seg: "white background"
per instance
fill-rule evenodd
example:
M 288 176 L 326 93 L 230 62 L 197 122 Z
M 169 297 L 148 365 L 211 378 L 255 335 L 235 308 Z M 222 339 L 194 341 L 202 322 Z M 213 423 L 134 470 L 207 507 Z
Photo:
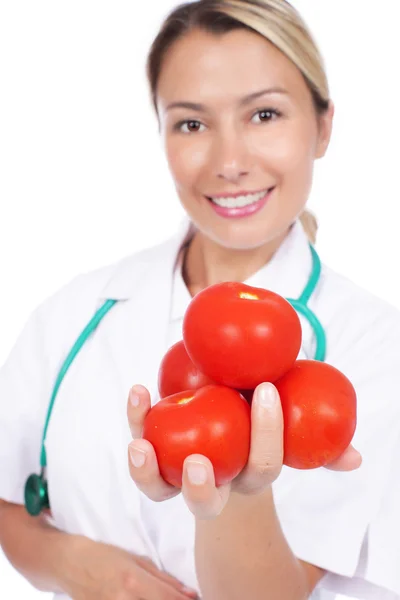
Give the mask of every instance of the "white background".
M 71 0 L 67 2 L 2 0 L 0 11 L 0 363 L 4 362 L 21 328 L 36 305 L 78 274 L 111 262 L 172 235 L 183 215 L 163 156 L 145 82 L 144 71 L 146 52 L 163 15 L 174 5 L 170 0 L 154 0 L 148 3 Z M 400 307 L 400 277 L 398 269 L 400 238 L 398 230 L 399 192 L 400 79 L 398 72 L 400 7 L 398 0 L 340 0 L 298 0 L 293 3 L 301 9 L 321 47 L 327 66 L 333 98 L 336 104 L 335 126 L 331 147 L 325 159 L 317 163 L 310 205 L 321 221 L 317 247 L 325 262 L 370 290 Z M 0 597 L 9 600 L 43 598 L 11 568 L 0 551 Z

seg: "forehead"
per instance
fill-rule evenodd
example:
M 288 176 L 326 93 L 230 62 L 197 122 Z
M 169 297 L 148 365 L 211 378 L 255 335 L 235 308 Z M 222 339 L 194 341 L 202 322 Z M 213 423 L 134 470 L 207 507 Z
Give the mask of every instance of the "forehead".
M 295 91 L 305 87 L 304 80 L 300 71 L 283 53 L 261 35 L 245 30 L 237 30 L 217 35 L 195 30 L 173 44 L 164 57 L 158 84 L 158 97 L 161 105 L 174 100 L 204 99 L 242 95 L 256 91 L 264 87 L 284 87 L 289 91 Z

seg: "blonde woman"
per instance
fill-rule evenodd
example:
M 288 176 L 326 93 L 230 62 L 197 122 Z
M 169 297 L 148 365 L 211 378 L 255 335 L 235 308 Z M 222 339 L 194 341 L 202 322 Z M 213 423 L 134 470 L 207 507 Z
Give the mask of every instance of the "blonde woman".
M 315 161 L 325 155 L 330 139 L 334 110 L 320 53 L 299 13 L 285 0 L 202 0 L 179 6 L 167 16 L 151 48 L 148 63 L 150 89 L 171 174 L 189 221 L 180 233 L 164 243 L 77 278 L 44 303 L 33 313 L 0 373 L 0 542 L 11 563 L 38 589 L 54 591 L 58 600 L 180 600 L 197 596 L 207 600 L 332 600 L 338 597 L 391 600 L 400 597 L 399 497 L 400 405 L 398 394 L 400 313 L 325 266 L 308 303 L 326 331 L 326 361 L 344 372 L 354 384 L 358 399 L 358 423 L 352 444 L 336 462 L 306 472 L 282 466 L 282 410 L 275 386 L 265 381 L 253 393 L 251 453 L 245 470 L 227 486 L 215 487 L 211 462 L 202 454 L 186 457 L 182 490 L 173 488 L 161 479 L 153 446 L 141 437 L 143 420 L 152 403 L 157 401 L 157 372 L 165 351 L 182 337 L 182 318 L 193 295 L 219 281 L 240 281 L 270 289 L 288 298 L 299 298 L 311 276 L 315 254 L 307 237 L 314 241 L 316 222 L 306 211 Z M 61 384 L 49 414 L 49 403 L 58 375 L 73 345 L 96 311 L 104 311 Z M 313 358 L 316 350 L 315 334 L 303 316 L 301 358 Z

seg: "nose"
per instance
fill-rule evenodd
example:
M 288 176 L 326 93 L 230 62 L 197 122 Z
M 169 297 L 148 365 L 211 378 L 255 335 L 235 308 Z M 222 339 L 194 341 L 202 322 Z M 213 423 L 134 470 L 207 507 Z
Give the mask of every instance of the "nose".
M 239 132 L 232 132 L 232 129 L 228 134 L 220 135 L 214 141 L 214 146 L 212 156 L 212 167 L 217 177 L 233 183 L 237 183 L 241 179 L 249 173 L 250 165 L 249 167 L 250 156 L 244 139 Z

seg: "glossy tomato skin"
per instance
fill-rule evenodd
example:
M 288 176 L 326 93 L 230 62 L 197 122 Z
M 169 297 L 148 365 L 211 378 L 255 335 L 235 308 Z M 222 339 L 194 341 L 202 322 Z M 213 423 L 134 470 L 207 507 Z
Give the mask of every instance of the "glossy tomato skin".
M 195 366 L 187 353 L 183 340 L 181 340 L 169 348 L 160 365 L 158 376 L 158 388 L 161 399 L 179 392 L 189 390 L 194 390 L 215 383 Z
M 296 312 L 287 300 L 275 293 L 264 289 L 252 287 L 242 283 L 228 282 L 211 286 L 198 293 L 192 300 L 186 311 L 183 324 L 183 337 L 186 349 L 193 362 L 201 371 L 220 384 L 237 389 L 254 389 L 262 382 L 273 382 L 283 375 L 294 363 L 299 353 L 302 335 L 300 320 Z
M 247 463 L 250 447 L 250 432 L 251 426 L 250 407 L 244 398 L 236 391 L 223 386 L 210 385 L 197 390 L 191 390 L 178 393 L 161 400 L 150 409 L 145 418 L 143 435 L 154 447 L 162 477 L 170 484 L 180 488 L 182 484 L 183 461 L 191 454 L 201 454 L 209 458 L 213 465 L 217 486 L 227 483 L 236 477 Z
M 282 406 L 284 421 L 284 464 L 297 469 L 311 469 L 327 465 L 339 457 L 351 443 L 356 428 L 357 414 L 357 401 L 355 389 L 347 377 L 337 369 L 329 364 L 311 360 L 298 360 L 292 368 L 279 380 L 274 384 L 279 392 Z

